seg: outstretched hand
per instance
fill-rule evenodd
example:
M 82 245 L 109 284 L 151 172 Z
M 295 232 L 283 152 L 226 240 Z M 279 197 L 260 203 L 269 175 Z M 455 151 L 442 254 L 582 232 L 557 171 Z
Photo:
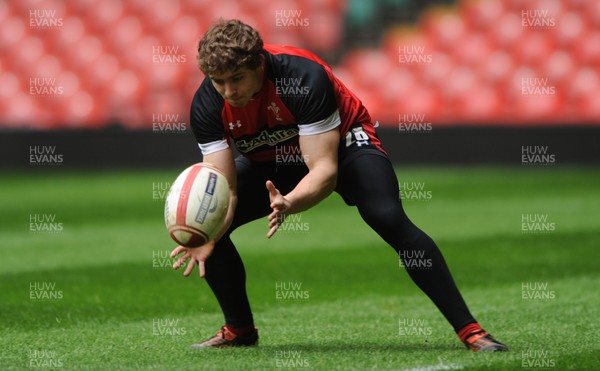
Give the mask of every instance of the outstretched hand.
M 190 275 L 193 270 L 196 263 L 198 263 L 199 269 L 199 274 L 201 278 L 205 278 L 205 262 L 210 256 L 214 249 L 215 241 L 213 240 L 197 248 L 190 248 L 182 246 L 178 246 L 171 252 L 170 257 L 174 258 L 181 254 L 182 254 L 173 265 L 173 269 L 177 270 L 187 261 L 189 261 L 183 275 L 187 277 Z
M 271 202 L 270 206 L 273 210 L 271 214 L 268 216 L 269 226 L 269 230 L 267 234 L 267 238 L 271 238 L 275 234 L 279 227 L 284 221 L 286 217 L 286 212 L 290 206 L 289 202 L 279 191 L 275 186 L 272 181 L 268 180 L 266 183 L 266 187 L 269 193 L 269 197 Z

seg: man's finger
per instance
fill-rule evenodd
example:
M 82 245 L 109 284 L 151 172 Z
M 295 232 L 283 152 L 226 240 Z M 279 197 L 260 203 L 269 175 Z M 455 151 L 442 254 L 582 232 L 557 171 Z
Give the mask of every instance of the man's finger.
M 172 251 L 170 255 L 171 258 L 173 258 L 178 255 L 187 248 L 183 247 L 185 246 L 179 246 L 172 250 Z
M 179 269 L 182 264 L 190 257 L 188 253 L 186 253 L 186 254 L 182 256 L 178 259 L 177 260 L 173 265 L 173 267 L 175 270 Z
M 267 234 L 267 238 L 270 238 L 275 234 L 279 227 L 279 224 L 274 225 L 276 226 L 271 227 L 268 233 Z
M 201 278 L 204 278 L 205 276 L 205 268 L 204 261 L 200 260 L 199 262 L 198 260 L 199 270 L 199 274 Z
M 185 270 L 183 274 L 186 278 L 187 277 L 190 275 L 194 268 L 195 263 L 195 259 L 193 258 L 191 258 L 188 265 Z
M 272 181 L 268 180 L 266 183 L 266 187 L 270 194 L 270 196 L 277 196 L 279 192 L 275 186 L 274 185 Z

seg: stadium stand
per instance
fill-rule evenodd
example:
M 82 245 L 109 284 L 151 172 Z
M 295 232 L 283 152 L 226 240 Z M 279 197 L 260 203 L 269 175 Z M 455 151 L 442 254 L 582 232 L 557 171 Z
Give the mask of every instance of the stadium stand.
M 598 124 L 600 120 L 598 74 L 600 63 L 598 56 L 600 3 L 591 1 L 556 2 L 552 1 L 516 1 L 460 1 L 456 7 L 432 7 L 423 13 L 416 27 L 397 27 L 386 32 L 382 46 L 348 54 L 340 64 L 344 76 L 362 76 L 351 80 L 351 86 L 363 96 L 374 117 L 384 123 L 395 123 L 402 114 L 424 114 L 427 120 L 440 124 L 477 124 L 527 125 L 575 123 L 582 124 Z M 367 69 L 377 69 L 376 76 L 371 76 Z M 376 84 L 369 80 L 374 77 L 378 78 Z
M 305 46 L 335 63 L 334 70 L 365 103 L 375 119 L 383 125 L 395 126 L 402 114 L 422 114 L 431 122 L 442 125 L 485 125 L 600 124 L 600 1 L 576 0 L 566 2 L 538 0 L 520 1 L 461 0 L 453 5 L 430 6 L 421 14 L 416 24 L 400 24 L 387 28 L 373 43 L 349 50 L 343 48 L 345 15 L 351 11 L 353 1 L 333 0 L 247 0 L 243 1 L 119 0 L 65 2 L 56 0 L 26 0 L 21 1 L 0 1 L 0 127 L 21 129 L 102 128 L 118 124 L 131 129 L 151 129 L 153 115 L 175 113 L 187 116 L 190 99 L 202 77 L 196 66 L 196 45 L 201 34 L 218 17 L 239 18 L 258 28 L 267 42 Z M 364 19 L 370 20 L 374 9 L 367 7 Z M 394 9 L 396 2 L 387 0 L 385 9 Z

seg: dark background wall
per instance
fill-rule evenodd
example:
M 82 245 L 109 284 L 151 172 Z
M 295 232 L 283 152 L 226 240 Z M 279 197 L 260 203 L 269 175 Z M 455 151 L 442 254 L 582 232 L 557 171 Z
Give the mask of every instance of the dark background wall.
M 543 146 L 556 158 L 556 164 L 577 164 L 600 165 L 600 127 L 588 126 L 561 126 L 518 128 L 496 127 L 455 127 L 434 127 L 431 131 L 416 133 L 401 133 L 390 128 L 379 128 L 378 133 L 393 162 L 399 164 L 457 164 L 478 165 L 487 164 L 520 165 L 522 146 Z M 201 161 L 201 155 L 191 132 L 163 133 L 114 129 L 104 130 L 15 131 L 0 132 L 0 168 L 29 169 L 36 166 L 30 163 L 30 151 L 34 148 L 49 148 L 63 158 L 58 165 L 64 168 L 144 168 L 181 166 Z

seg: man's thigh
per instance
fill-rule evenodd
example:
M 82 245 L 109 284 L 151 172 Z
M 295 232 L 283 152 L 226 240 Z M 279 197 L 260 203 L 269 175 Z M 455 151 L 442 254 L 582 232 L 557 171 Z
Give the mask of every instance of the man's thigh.
M 390 200 L 399 199 L 398 182 L 393 167 L 385 154 L 377 149 L 371 147 L 369 148 L 355 148 L 347 149 L 340 153 L 340 163 L 338 171 L 338 177 L 336 190 L 348 205 L 354 206 L 361 202 L 382 198 Z
M 266 188 L 266 181 L 271 180 L 283 195 L 289 193 L 298 183 L 308 171 L 305 165 L 285 165 L 270 163 L 262 163 L 252 162 L 242 155 L 235 159 L 237 175 L 237 187 L 238 203 L 232 227 L 235 228 L 252 221 L 266 216 L 271 212 L 269 194 Z

